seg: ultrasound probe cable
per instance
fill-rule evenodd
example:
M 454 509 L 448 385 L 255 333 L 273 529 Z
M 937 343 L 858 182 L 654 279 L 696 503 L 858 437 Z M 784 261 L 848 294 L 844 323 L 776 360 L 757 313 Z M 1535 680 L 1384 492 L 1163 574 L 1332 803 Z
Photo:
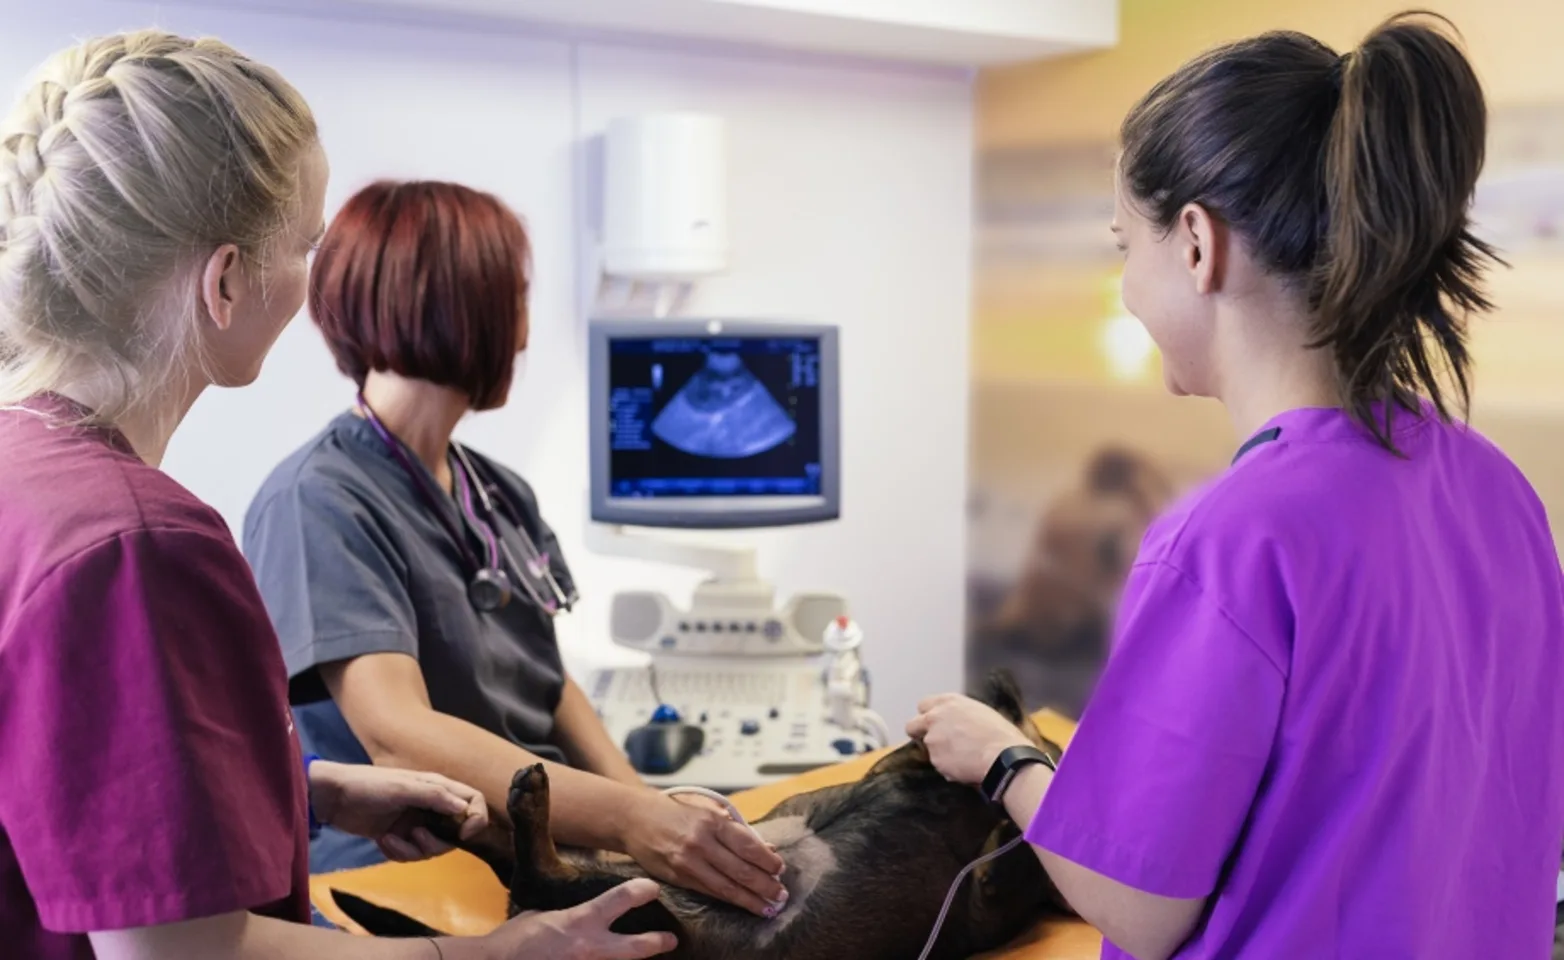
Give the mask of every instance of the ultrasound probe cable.
M 662 791 L 664 795 L 671 797 L 682 795 L 697 795 L 715 802 L 724 807 L 734 821 L 745 826 L 758 838 L 764 840 L 751 824 L 746 820 L 729 798 L 718 792 L 707 788 L 695 786 L 673 786 Z

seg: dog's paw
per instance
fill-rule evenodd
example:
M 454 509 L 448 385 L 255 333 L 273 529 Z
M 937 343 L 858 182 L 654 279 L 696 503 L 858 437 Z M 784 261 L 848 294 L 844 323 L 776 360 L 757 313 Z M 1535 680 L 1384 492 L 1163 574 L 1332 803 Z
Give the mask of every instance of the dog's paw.
M 514 775 L 508 796 L 507 806 L 514 824 L 530 822 L 535 814 L 547 812 L 549 800 L 549 785 L 548 776 L 543 765 L 539 763 L 520 770 Z

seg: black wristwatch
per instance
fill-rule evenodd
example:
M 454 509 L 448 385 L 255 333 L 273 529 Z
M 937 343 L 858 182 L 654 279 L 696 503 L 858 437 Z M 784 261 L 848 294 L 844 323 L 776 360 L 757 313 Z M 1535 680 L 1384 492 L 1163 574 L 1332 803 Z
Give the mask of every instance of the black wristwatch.
M 981 785 L 981 792 L 990 802 L 1001 803 L 1004 794 L 1020 769 L 1029 764 L 1040 763 L 1052 771 L 1057 771 L 1057 766 L 1053 758 L 1042 750 L 1030 745 L 1018 745 L 1006 749 L 995 760 Z

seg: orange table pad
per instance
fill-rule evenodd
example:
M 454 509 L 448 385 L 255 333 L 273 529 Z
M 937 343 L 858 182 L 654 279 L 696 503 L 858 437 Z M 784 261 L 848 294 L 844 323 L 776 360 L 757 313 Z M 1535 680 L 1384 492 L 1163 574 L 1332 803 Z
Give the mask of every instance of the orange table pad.
M 457 852 L 431 860 L 412 864 L 393 863 L 311 877 L 311 897 L 319 913 L 347 931 L 363 932 L 337 909 L 329 894 L 331 888 L 347 891 L 455 935 L 480 935 L 490 932 L 505 919 L 506 892 L 485 864 L 468 854 Z M 987 956 L 999 960 L 1097 960 L 1103 939 L 1092 928 L 1079 921 L 1045 921 L 1010 947 Z M 757 820 L 786 798 L 826 786 L 859 780 L 886 751 L 881 751 L 737 794 L 731 798 L 746 819 Z M 1057 714 L 1044 710 L 1033 717 L 1045 736 L 1057 743 L 1067 744 L 1074 732 L 1074 723 Z

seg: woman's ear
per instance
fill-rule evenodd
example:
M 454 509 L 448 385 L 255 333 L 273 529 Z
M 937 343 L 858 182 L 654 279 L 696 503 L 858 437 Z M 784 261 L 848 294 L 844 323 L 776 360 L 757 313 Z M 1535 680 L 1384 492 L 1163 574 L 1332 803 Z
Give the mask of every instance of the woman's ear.
M 1216 291 L 1220 282 L 1221 260 L 1225 251 L 1225 226 L 1212 216 L 1206 208 L 1199 204 L 1191 203 L 1181 209 L 1175 224 L 1175 231 L 1182 248 L 1182 258 L 1198 293 L 1209 294 Z
M 236 245 L 226 244 L 217 248 L 208 259 L 203 267 L 200 278 L 200 295 L 208 319 L 220 331 L 228 331 L 233 321 L 234 311 L 241 292 L 242 284 L 239 275 L 242 258 Z

